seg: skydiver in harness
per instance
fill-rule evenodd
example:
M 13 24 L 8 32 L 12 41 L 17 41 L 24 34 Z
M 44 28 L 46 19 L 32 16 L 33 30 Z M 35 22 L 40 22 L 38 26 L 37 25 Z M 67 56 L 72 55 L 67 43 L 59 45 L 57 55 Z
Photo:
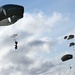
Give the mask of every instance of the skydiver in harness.
M 15 41 L 15 49 L 19 48 L 18 47 L 17 45 L 18 43 L 19 42 Z
M 19 48 L 18 47 L 18 41 L 17 43 L 16 38 L 17 34 L 14 34 L 10 37 L 13 38 L 14 38 L 15 42 L 15 49 Z

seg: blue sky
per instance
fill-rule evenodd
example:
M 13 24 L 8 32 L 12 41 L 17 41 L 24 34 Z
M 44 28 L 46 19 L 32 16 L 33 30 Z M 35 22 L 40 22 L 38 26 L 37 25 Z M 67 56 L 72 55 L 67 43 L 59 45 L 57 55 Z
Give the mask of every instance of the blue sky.
M 75 38 L 71 40 L 67 41 L 68 40 L 64 40 L 64 36 L 66 35 L 70 35 L 71 34 L 75 35 L 75 10 L 74 8 L 75 4 L 75 0 L 35 0 L 37 1 L 33 0 L 0 0 L 0 6 L 7 4 L 16 4 L 24 6 L 25 11 L 24 12 L 24 17 L 13 24 L 8 26 L 1 26 L 0 29 L 0 74 L 3 75 L 40 75 L 75 75 L 75 70 L 74 72 L 75 66 L 75 51 L 73 51 L 73 47 L 68 47 L 70 42 L 71 42 L 75 41 Z M 69 60 L 65 62 L 63 62 L 61 61 L 61 57 L 66 54 L 69 54 L 67 53 L 73 54 L 73 59 Z M 16 38 L 18 42 L 18 48 L 16 51 L 14 48 L 14 39 L 9 37 L 13 35 L 14 34 L 18 34 L 18 36 Z M 70 70 L 70 65 L 73 68 L 71 69 Z

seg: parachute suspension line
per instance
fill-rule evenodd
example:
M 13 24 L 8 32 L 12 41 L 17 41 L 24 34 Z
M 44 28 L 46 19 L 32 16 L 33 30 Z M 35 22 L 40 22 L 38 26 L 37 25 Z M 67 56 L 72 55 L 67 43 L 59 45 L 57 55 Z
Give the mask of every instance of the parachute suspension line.
M 74 50 L 75 46 L 74 48 L 75 44 L 74 42 L 73 50 L 74 52 Z

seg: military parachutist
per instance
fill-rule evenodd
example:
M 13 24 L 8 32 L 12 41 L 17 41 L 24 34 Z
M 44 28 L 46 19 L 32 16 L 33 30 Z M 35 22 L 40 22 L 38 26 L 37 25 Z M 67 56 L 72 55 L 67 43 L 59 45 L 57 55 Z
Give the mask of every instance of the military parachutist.
M 14 34 L 10 37 L 14 39 L 15 44 L 15 48 L 16 50 L 18 46 L 16 45 L 18 45 L 18 41 L 16 41 L 16 36 L 17 38 L 18 34 Z
M 17 49 L 18 45 L 17 47 L 18 42 L 16 40 L 15 43 L 15 49 Z
M 70 70 L 72 68 L 70 65 Z
M 15 42 L 16 46 L 18 43 L 16 40 Z

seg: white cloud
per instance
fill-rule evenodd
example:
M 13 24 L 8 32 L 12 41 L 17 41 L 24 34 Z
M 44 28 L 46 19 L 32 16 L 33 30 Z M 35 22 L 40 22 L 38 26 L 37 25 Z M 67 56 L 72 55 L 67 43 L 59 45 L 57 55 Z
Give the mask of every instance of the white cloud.
M 12 25 L 11 26 L 3 27 L 0 28 L 1 29 L 0 34 L 1 35 L 0 38 L 1 38 L 0 41 L 0 58 L 1 56 L 0 61 L 1 62 L 0 65 L 1 65 L 0 70 L 1 68 L 0 73 L 2 75 L 26 75 L 24 74 L 29 75 L 41 75 L 47 72 L 51 69 L 51 70 L 55 68 L 56 62 L 54 65 L 53 60 L 51 62 L 51 55 L 53 56 L 53 54 L 51 54 L 51 51 L 53 51 L 54 48 L 52 47 L 55 47 L 55 43 L 53 39 L 49 36 L 45 36 L 45 32 L 46 33 L 49 35 L 50 35 L 49 32 L 51 32 L 53 27 L 54 27 L 61 22 L 64 22 L 65 17 L 60 13 L 55 12 L 52 16 L 47 16 L 44 14 L 39 12 L 39 13 L 32 14 L 26 13 L 24 14 L 24 18 L 20 19 L 19 21 Z M 16 39 L 17 39 L 18 43 L 18 49 L 16 50 L 14 49 L 14 45 L 15 45 L 14 41 L 11 37 L 10 39 L 10 36 L 15 33 L 19 34 L 18 35 Z M 58 74 L 57 72 L 56 74 Z M 59 74 L 61 75 L 61 73 Z M 49 73 L 48 75 L 50 75 Z M 58 58 L 57 59 L 58 61 Z M 9 64 L 11 65 L 8 65 Z

